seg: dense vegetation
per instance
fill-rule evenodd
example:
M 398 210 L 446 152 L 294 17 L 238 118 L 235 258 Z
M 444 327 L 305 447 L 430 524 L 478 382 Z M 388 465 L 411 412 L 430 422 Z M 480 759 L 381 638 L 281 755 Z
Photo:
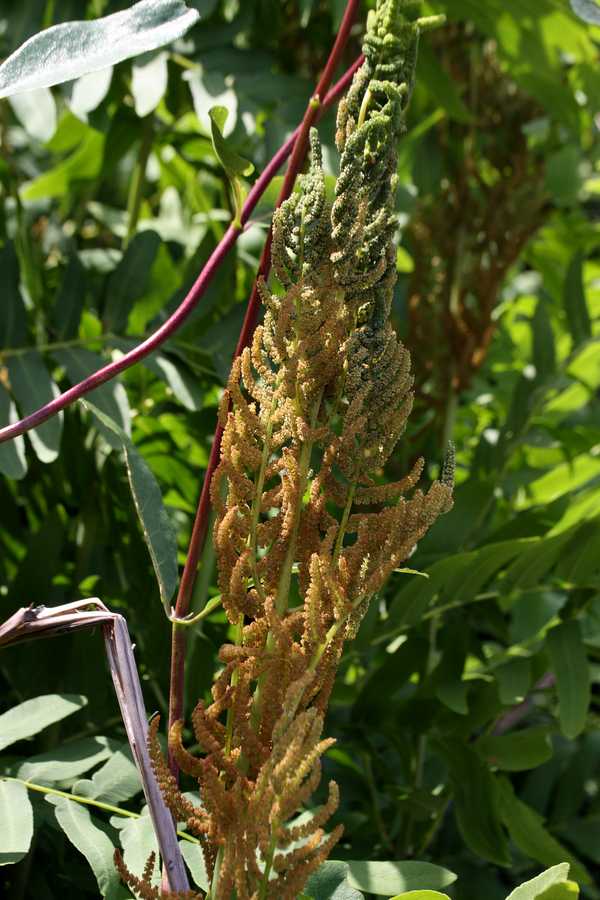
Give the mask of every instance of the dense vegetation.
M 399 153 L 397 282 L 392 310 L 394 324 L 412 354 L 416 402 L 406 431 L 385 471 L 390 480 L 403 477 L 420 455 L 427 459 L 426 482 L 437 478 L 449 438 L 456 446 L 455 506 L 431 530 L 378 596 L 341 661 L 324 732 L 338 741 L 324 756 L 321 804 L 331 776 L 340 786 L 341 803 L 329 826 L 345 825 L 336 860 L 423 860 L 457 873 L 456 882 L 404 883 L 390 867 L 387 897 L 413 887 L 438 888 L 457 900 L 502 900 L 516 885 L 547 867 L 567 861 L 584 897 L 600 898 L 600 751 L 595 700 L 600 644 L 600 229 L 600 69 L 594 0 L 470 0 L 430 0 L 419 13 L 445 13 L 449 21 L 421 39 L 415 88 Z M 347 4 L 338 0 L 202 0 L 200 22 L 169 47 L 47 91 L 32 105 L 25 94 L 0 101 L 0 428 L 136 345 L 175 309 L 223 236 L 236 207 L 222 152 L 242 154 L 259 173 L 302 118 Z M 26 436 L 0 446 L 0 622 L 28 603 L 50 606 L 96 595 L 130 624 L 148 709 L 168 715 L 171 630 L 160 603 L 170 604 L 177 577 L 171 540 L 183 565 L 222 394 L 282 177 L 273 183 L 193 314 L 159 351 Z M 3 828 L 28 796 L 36 824 L 30 852 L 0 875 L 10 899 L 129 895 L 112 865 L 112 848 L 121 845 L 128 867 L 140 875 L 154 841 L 114 697 L 100 637 L 81 633 L 1 650 L 2 712 L 41 695 L 70 695 L 27 708 L 35 725 L 19 729 L 19 713 L 0 719 L 0 774 L 0 810 Z M 30 0 L 0 12 L 0 55 L 4 58 L 30 35 L 55 22 L 109 14 L 129 4 L 102 0 Z M 200 698 L 209 701 L 220 645 L 233 637 L 225 613 L 216 608 L 188 632 L 185 716 Z M 158 527 L 163 559 L 160 591 L 128 482 L 153 492 L 152 473 L 167 510 Z M 196 612 L 218 594 L 213 545 L 207 541 L 192 601 Z M 319 121 L 326 187 L 331 196 L 338 167 L 333 110 Z M 358 865 L 349 884 L 314 888 L 314 897 L 352 899 L 369 892 L 369 875 Z M 364 3 L 337 75 L 357 59 L 369 3 Z M 207 111 L 216 104 L 227 109 L 225 152 L 220 145 Z M 190 842 L 184 854 L 195 874 L 201 864 Z M 244 163 L 238 184 L 247 189 L 254 177 Z M 63 794 L 92 799 L 91 806 L 70 801 Z

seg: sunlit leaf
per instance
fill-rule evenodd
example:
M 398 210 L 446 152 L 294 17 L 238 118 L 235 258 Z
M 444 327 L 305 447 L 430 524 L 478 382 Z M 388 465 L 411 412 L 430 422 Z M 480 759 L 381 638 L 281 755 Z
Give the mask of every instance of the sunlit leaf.
M 24 857 L 29 849 L 33 835 L 33 812 L 26 787 L 19 783 L 0 779 L 0 865 L 7 865 L 16 863 Z
M 59 24 L 40 32 L 29 39 L 0 66 L 0 98 L 42 87 L 47 87 L 78 78 L 87 73 L 99 71 L 124 60 L 167 44 L 182 36 L 200 18 L 197 11 L 188 9 L 182 0 L 141 0 L 128 9 L 93 21 L 81 21 Z
M 576 15 L 584 21 L 593 25 L 600 26 L 600 5 L 593 0 L 570 0 L 571 6 Z
M 453 883 L 456 879 L 456 875 L 447 869 L 427 862 L 410 861 L 359 861 L 347 860 L 349 871 L 348 881 L 351 885 L 363 891 L 389 897 L 399 892 L 409 890 L 432 889 L 443 888 Z
M 83 708 L 87 703 L 87 699 L 81 695 L 67 694 L 50 694 L 39 696 L 25 701 L 10 709 L 0 716 L 0 750 L 15 742 L 32 736 L 50 725 L 71 715 Z

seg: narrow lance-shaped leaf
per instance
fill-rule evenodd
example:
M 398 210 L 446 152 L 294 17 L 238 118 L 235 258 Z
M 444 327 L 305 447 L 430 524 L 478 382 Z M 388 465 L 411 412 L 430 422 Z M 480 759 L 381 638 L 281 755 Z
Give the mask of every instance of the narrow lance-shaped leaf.
M 154 476 L 147 465 L 123 430 L 99 409 L 89 402 L 84 403 L 106 427 L 114 432 L 121 440 L 125 456 L 129 481 L 135 505 L 158 581 L 161 599 L 166 613 L 170 615 L 169 603 L 174 592 L 178 577 L 177 554 L 177 541 L 173 526 L 164 506 L 159 486 Z
M 101 70 L 132 57 L 168 44 L 180 37 L 199 19 L 199 12 L 188 8 L 182 0 L 142 0 L 128 9 L 93 21 L 77 21 L 60 24 L 44 30 L 30 38 L 0 66 L 0 98 L 42 87 L 47 87 L 78 78 L 84 74 Z
M 18 405 L 23 416 L 29 415 L 54 398 L 58 392 L 41 355 L 36 351 L 32 351 L 9 358 L 8 367 L 10 383 Z M 41 462 L 46 463 L 53 462 L 58 456 L 62 431 L 63 413 L 59 414 L 30 432 L 29 437 L 35 452 Z
M 50 725 L 78 711 L 87 704 L 87 699 L 81 695 L 67 694 L 50 694 L 36 697 L 19 704 L 0 716 L 0 750 L 20 740 L 33 736 Z
M 570 263 L 565 280 L 564 293 L 564 303 L 569 329 L 575 346 L 591 337 L 591 322 L 586 300 L 583 278 L 583 257 L 582 253 L 577 253 Z
M 14 864 L 23 858 L 29 849 L 33 835 L 33 812 L 26 787 L 17 782 L 0 780 L 0 865 Z
M 585 726 L 590 699 L 590 676 L 586 653 L 582 638 L 580 624 L 572 619 L 548 631 L 546 642 L 556 679 L 559 702 L 559 719 L 562 732 L 567 737 L 573 739 L 581 733 Z
M 24 437 L 20 436 L 11 441 L 0 444 L 0 472 L 8 478 L 17 480 L 23 478 L 27 471 L 27 466 Z M 16 422 L 19 418 L 16 408 L 5 388 L 0 383 L 0 427 Z

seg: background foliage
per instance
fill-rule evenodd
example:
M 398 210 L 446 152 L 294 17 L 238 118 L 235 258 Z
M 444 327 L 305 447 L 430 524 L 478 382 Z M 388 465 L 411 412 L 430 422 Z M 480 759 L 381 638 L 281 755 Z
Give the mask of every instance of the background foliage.
M 585 897 L 599 898 L 600 752 L 596 699 L 600 676 L 600 152 L 598 30 L 578 20 L 564 0 L 441 0 L 424 5 L 449 17 L 448 25 L 424 39 L 400 167 L 397 325 L 414 354 L 417 395 L 415 411 L 395 467 L 402 471 L 418 455 L 441 460 L 446 438 L 454 436 L 458 460 L 456 505 L 416 550 L 408 565 L 428 577 L 398 571 L 344 659 L 327 730 L 339 739 L 325 766 L 340 784 L 345 837 L 335 853 L 342 859 L 428 859 L 458 874 L 455 885 L 425 883 L 461 900 L 499 899 L 542 868 L 568 861 Z M 173 46 L 44 93 L 33 106 L 22 96 L 0 104 L 0 425 L 27 412 L 129 347 L 173 311 L 222 235 L 232 212 L 228 182 L 212 147 L 209 106 L 225 106 L 228 144 L 261 169 L 300 119 L 346 4 L 337 0 L 194 2 L 202 21 Z M 149 708 L 166 712 L 170 634 L 147 548 L 132 503 L 120 437 L 93 410 L 110 417 L 131 440 L 127 454 L 133 477 L 157 479 L 182 561 L 223 388 L 275 197 L 276 183 L 190 321 L 160 352 L 27 437 L 0 446 L 0 619 L 27 603 L 55 604 L 94 594 L 127 617 L 135 641 Z M 111 865 L 112 846 L 122 844 L 129 867 L 140 872 L 152 841 L 98 638 L 90 634 L 6 650 L 0 655 L 2 710 L 33 703 L 0 720 L 1 772 L 60 793 L 39 793 L 16 782 L 0 782 L 0 810 L 24 810 L 18 828 L 35 835 L 30 853 L 0 875 L 10 898 L 127 897 Z M 48 24 L 116 11 L 127 3 L 29 0 L 0 12 L 0 57 Z M 192 633 L 187 679 L 189 704 L 209 691 L 226 620 L 217 610 Z M 196 609 L 217 593 L 210 548 L 206 550 L 196 591 Z M 336 170 L 331 113 L 320 126 L 328 172 Z M 354 60 L 361 42 L 358 28 L 344 62 Z M 187 843 L 186 859 L 198 874 L 197 848 Z M 354 895 L 370 881 L 351 869 Z M 63 793 L 94 800 L 95 805 L 74 804 Z M 411 888 L 395 878 L 387 895 Z M 175 587 L 173 570 L 164 577 L 166 595 Z M 33 725 L 10 731 L 27 714 Z

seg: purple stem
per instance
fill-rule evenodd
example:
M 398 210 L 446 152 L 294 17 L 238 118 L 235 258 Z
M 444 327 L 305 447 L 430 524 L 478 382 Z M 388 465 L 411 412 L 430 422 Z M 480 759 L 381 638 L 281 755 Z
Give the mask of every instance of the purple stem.
M 516 705 L 499 717 L 493 729 L 493 734 L 499 736 L 511 730 L 525 718 L 534 705 L 534 695 L 536 691 L 545 690 L 555 685 L 556 679 L 554 674 L 550 672 L 546 672 L 535 684 L 530 694 L 520 703 Z

